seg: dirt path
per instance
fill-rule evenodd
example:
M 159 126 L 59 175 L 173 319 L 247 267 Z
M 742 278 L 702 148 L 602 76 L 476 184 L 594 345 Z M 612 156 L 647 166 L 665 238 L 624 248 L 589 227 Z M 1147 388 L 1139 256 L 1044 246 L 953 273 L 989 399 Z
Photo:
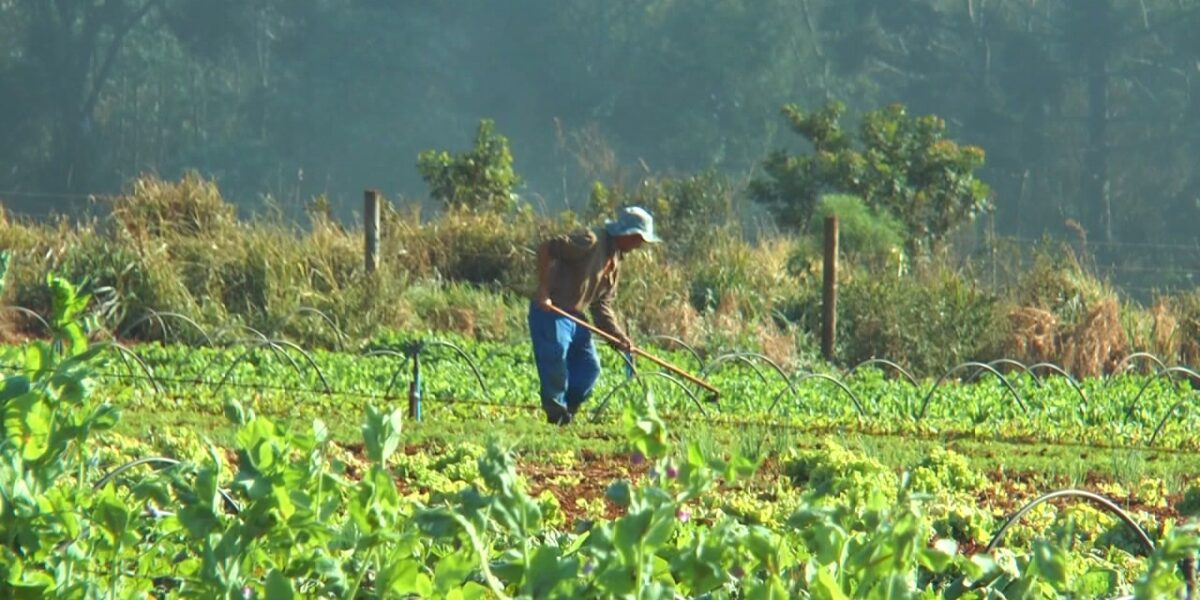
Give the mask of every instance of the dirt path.
M 528 480 L 530 494 L 536 496 L 547 490 L 557 498 L 569 524 L 585 517 L 586 509 L 578 504 L 580 500 L 594 501 L 599 498 L 605 502 L 606 507 L 605 518 L 612 519 L 622 515 L 622 509 L 607 499 L 606 491 L 611 483 L 623 479 L 637 482 L 649 469 L 648 464 L 633 465 L 627 455 L 600 455 L 586 450 L 581 452 L 577 464 L 568 467 L 522 460 L 517 470 Z M 581 479 L 577 485 L 565 485 L 559 481 L 565 475 Z

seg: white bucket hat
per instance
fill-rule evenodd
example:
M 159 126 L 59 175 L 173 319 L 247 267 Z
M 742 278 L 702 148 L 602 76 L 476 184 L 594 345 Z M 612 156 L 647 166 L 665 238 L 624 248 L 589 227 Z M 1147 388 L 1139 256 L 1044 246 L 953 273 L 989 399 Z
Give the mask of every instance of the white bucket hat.
M 606 221 L 605 228 L 608 233 L 614 236 L 638 235 L 647 243 L 657 243 L 662 241 L 654 234 L 653 225 L 653 217 L 643 208 L 635 206 L 623 208 L 618 211 L 618 218 L 614 221 Z

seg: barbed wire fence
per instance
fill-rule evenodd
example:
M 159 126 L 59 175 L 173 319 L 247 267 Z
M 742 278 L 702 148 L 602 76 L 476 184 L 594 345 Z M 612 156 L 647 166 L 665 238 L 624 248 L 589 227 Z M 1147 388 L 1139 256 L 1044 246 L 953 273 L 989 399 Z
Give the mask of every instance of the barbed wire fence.
M 1125 299 L 1136 301 L 1144 306 L 1151 306 L 1160 296 L 1190 293 L 1200 284 L 1200 238 L 1192 242 L 1108 242 L 1049 236 L 1039 238 L 1007 235 L 987 235 L 963 243 L 957 252 L 958 260 L 977 280 L 989 285 L 994 290 L 1021 288 L 1031 274 L 1040 256 L 1055 260 L 1071 260 L 1086 272 L 1108 285 Z
M 1019 284 L 1029 272 L 1040 252 L 1069 250 L 1080 265 L 1130 299 L 1149 305 L 1157 295 L 1190 292 L 1200 284 L 1200 237 L 1187 241 L 1114 241 L 1094 240 L 1081 236 L 1046 235 L 1042 237 L 964 230 L 953 237 L 958 260 L 969 268 L 978 281 L 989 284 L 995 289 Z M 10 189 L 0 191 L 0 207 L 8 200 L 18 200 L 26 206 L 54 202 L 54 212 L 85 217 L 97 216 L 95 207 L 123 195 L 119 192 L 62 192 Z M 491 253 L 460 254 L 465 257 L 503 259 L 512 254 Z M 759 229 L 779 232 L 776 228 L 759 225 Z

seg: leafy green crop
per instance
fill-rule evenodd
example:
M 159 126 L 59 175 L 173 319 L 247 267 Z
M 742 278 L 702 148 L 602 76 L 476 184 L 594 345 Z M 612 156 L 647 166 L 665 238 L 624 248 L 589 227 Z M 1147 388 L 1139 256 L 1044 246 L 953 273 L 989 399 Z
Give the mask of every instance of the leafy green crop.
M 55 293 L 55 326 L 61 337 L 54 345 L 39 341 L 22 348 L 8 348 L 0 352 L 0 361 L 13 367 L 0 386 L 0 412 L 3 416 L 3 428 L 0 432 L 0 572 L 16 594 L 39 595 L 53 588 L 63 593 L 82 595 L 102 589 L 80 576 L 88 569 L 104 568 L 120 553 L 122 544 L 131 543 L 126 530 L 130 509 L 112 497 L 110 489 L 96 495 L 86 484 L 94 476 L 89 444 L 93 434 L 114 427 L 120 414 L 112 404 L 98 401 L 93 394 L 93 370 L 103 364 L 100 347 L 88 348 L 79 323 L 73 320 L 83 306 L 70 283 L 51 278 Z M 56 353 L 54 346 L 67 348 L 67 354 Z
M 135 454 L 101 445 L 95 433 L 111 429 L 120 418 L 114 403 L 163 402 L 146 381 L 104 375 L 121 372 L 110 346 L 90 346 L 81 319 L 88 301 L 63 280 L 53 278 L 57 343 L 36 342 L 2 350 L 6 376 L 0 389 L 0 577 L 12 597 L 351 598 L 766 598 L 1105 597 L 1132 593 L 1141 598 L 1164 598 L 1186 585 L 1179 566 L 1200 550 L 1196 529 L 1138 516 L 1158 540 L 1151 554 L 1122 538 L 1123 525 L 1094 510 L 1041 506 L 1013 529 L 1006 546 L 986 554 L 979 551 L 986 533 L 996 530 L 1003 514 L 978 506 L 978 497 L 1005 493 L 950 451 L 936 451 L 901 474 L 838 444 L 789 454 L 782 466 L 789 478 L 767 492 L 762 487 L 763 466 L 746 456 L 713 453 L 700 441 L 678 442 L 665 408 L 689 406 L 666 387 L 631 388 L 612 411 L 620 414 L 626 446 L 640 469 L 609 483 L 604 501 L 614 510 L 564 524 L 556 503 L 532 494 L 513 453 L 496 445 L 463 447 L 435 457 L 401 450 L 407 425 L 400 408 L 365 405 L 359 451 L 337 447 L 320 417 L 305 429 L 284 426 L 269 413 L 346 409 L 345 399 L 321 393 L 318 376 L 269 349 L 238 356 L 226 351 L 147 347 L 140 352 L 165 386 L 190 403 L 226 415 L 237 431 L 226 449 L 195 436 L 178 443 L 177 465 L 102 476 Z M 912 408 L 929 394 L 869 374 L 851 384 L 875 416 L 861 419 L 839 399 L 805 388 L 796 391 L 793 415 L 868 428 L 939 427 L 963 418 L 983 432 L 1026 431 L 1046 424 L 1041 415 L 1076 415 L 1085 428 L 1105 431 L 1105 419 L 1124 419 L 1129 432 L 1143 431 L 1133 399 L 1142 389 L 1138 379 L 1111 383 L 1122 402 L 1079 405 L 1073 389 L 1014 378 L 1030 413 L 1017 409 L 1001 385 L 948 386 L 930 410 L 928 423 L 913 421 Z M 333 388 L 371 392 L 395 382 L 396 360 L 317 353 L 315 360 Z M 500 394 L 499 402 L 520 403 L 519 387 L 474 389 L 439 360 L 430 378 L 433 402 L 449 403 L 468 394 Z M 761 397 L 774 398 L 767 380 L 742 376 L 749 416 L 764 416 Z M 484 365 L 516 364 L 517 351 L 475 346 L 469 352 Z M 1139 401 L 1158 407 L 1173 400 L 1172 384 L 1150 382 Z M 770 493 L 787 513 L 754 515 L 755 494 Z M 211 397 L 197 392 L 197 379 L 213 371 L 229 374 L 224 388 L 210 381 Z M 506 386 L 529 386 L 528 376 L 511 367 L 496 378 Z M 1086 385 L 1089 399 L 1111 389 L 1108 383 Z M 456 419 L 456 411 L 444 408 L 439 418 Z
M 653 372 L 651 365 L 639 365 L 643 377 L 627 382 L 619 357 L 602 352 L 605 373 L 591 401 L 585 405 L 586 418 L 608 422 L 651 392 L 662 416 L 674 423 L 696 420 L 741 428 L 749 435 L 775 426 L 810 432 L 841 431 L 934 438 L 950 435 L 985 440 L 1081 444 L 1108 447 L 1141 447 L 1152 441 L 1159 448 L 1198 449 L 1200 441 L 1188 432 L 1200 425 L 1200 414 L 1182 401 L 1192 392 L 1185 381 L 1130 374 L 1080 381 L 1078 390 L 1065 377 L 1036 377 L 1017 371 L 1006 374 L 1006 382 L 991 374 L 962 373 L 969 381 L 919 380 L 916 385 L 870 368 L 839 376 L 841 384 L 805 372 L 789 373 L 791 385 L 764 363 L 732 361 L 709 365 L 705 377 L 724 392 L 716 404 Z M 412 377 L 412 364 L 403 357 L 416 346 L 407 339 L 390 346 L 401 354 L 372 356 L 313 350 L 312 361 L 291 348 L 200 348 L 148 345 L 135 349 L 159 383 L 161 393 L 137 365 L 124 358 L 104 374 L 104 394 L 115 403 L 137 410 L 154 409 L 167 399 L 183 410 L 221 416 L 231 398 L 258 414 L 295 416 L 310 420 L 350 407 L 360 411 L 363 401 L 404 403 Z M 421 354 L 422 410 L 426 419 L 442 422 L 517 414 L 536 408 L 538 383 L 528 347 L 455 340 L 480 372 L 482 386 L 468 362 L 447 346 L 426 345 Z M 663 352 L 667 359 L 694 369 L 695 358 L 679 352 Z

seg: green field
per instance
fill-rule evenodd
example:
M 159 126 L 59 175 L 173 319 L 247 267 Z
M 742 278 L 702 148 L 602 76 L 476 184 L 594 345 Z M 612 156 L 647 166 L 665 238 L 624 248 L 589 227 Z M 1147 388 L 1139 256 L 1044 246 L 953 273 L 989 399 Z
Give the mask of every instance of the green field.
M 1163 597 L 1184 588 L 1184 567 L 1200 545 L 1188 521 L 1200 495 L 1188 382 L 1140 371 L 1079 382 L 1005 363 L 1005 373 L 967 366 L 944 380 L 911 381 L 894 369 L 872 365 L 850 372 L 788 373 L 761 357 L 731 353 L 707 356 L 662 348 L 657 353 L 706 376 L 723 394 L 714 400 L 641 366 L 631 379 L 614 353 L 605 351 L 606 372 L 584 418 L 563 429 L 540 420 L 529 349 L 523 345 L 386 337 L 342 351 L 308 351 L 274 340 L 219 342 L 210 347 L 89 343 L 70 310 L 55 312 L 55 338 L 2 349 L 4 418 L 0 568 L 14 597 L 556 597 L 903 598 L 934 597 Z M 1040 503 L 990 544 L 1008 517 L 1040 494 L 1066 488 L 1089 491 L 1112 502 L 1112 511 L 1080 499 Z M 408 416 L 414 356 L 420 356 L 421 419 Z M 72 290 L 64 285 L 57 303 L 70 305 Z
M 1200 434 L 1200 0 L 533 0 L 522 2 L 407 2 L 375 0 L 0 0 L 0 600 L 581 599 L 659 600 L 1200 599 Z M 597 387 L 568 425 L 547 422 L 534 354 L 563 341 L 569 308 L 608 341 Z M 567 349 L 567 398 L 580 383 L 578 329 Z

